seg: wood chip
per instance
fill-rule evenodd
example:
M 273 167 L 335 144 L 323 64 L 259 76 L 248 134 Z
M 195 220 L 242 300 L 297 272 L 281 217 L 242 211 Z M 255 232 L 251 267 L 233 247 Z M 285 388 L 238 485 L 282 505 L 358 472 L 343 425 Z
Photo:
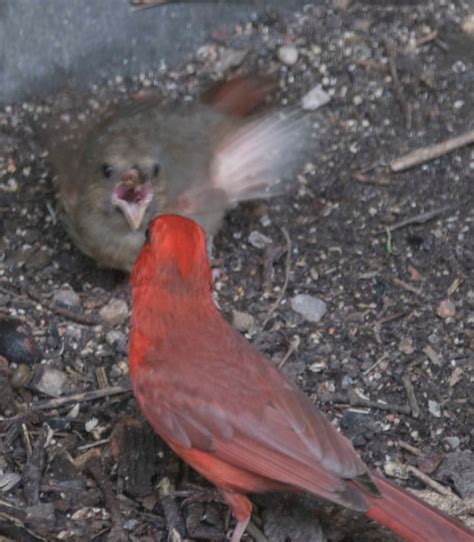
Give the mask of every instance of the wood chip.
M 440 357 L 436 351 L 429 345 L 427 345 L 423 350 L 423 351 L 427 356 L 433 364 L 439 367 L 442 365 L 442 361 Z

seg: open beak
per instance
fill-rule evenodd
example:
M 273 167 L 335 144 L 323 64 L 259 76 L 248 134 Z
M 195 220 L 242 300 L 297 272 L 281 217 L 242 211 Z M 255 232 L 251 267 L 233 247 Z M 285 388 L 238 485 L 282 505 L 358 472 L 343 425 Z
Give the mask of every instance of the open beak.
M 130 184 L 122 182 L 117 185 L 113 190 L 111 200 L 113 205 L 119 208 L 123 214 L 132 231 L 137 231 L 141 225 L 145 214 L 153 198 L 153 192 L 152 187 L 148 184 L 143 184 L 139 186 L 130 186 Z

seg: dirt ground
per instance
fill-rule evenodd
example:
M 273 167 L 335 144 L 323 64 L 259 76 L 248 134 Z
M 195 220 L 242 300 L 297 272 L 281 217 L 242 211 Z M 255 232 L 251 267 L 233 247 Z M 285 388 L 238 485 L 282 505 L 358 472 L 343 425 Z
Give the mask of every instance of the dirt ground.
M 327 0 L 286 18 L 274 11 L 230 29 L 217 28 L 211 40 L 183 64 L 127 81 L 119 78 L 94 90 L 94 104 L 120 99 L 152 85 L 168 99 L 195 98 L 208 83 L 232 72 L 275 72 L 282 85 L 274 103 L 295 104 L 310 90 L 320 84 L 331 100 L 313 114 L 313 143 L 289 196 L 239 207 L 229 214 L 215 242 L 215 255 L 223 272 L 216 284 L 218 302 L 225 313 L 250 339 L 291 377 L 350 439 L 365 461 L 430 499 L 472 525 L 474 510 L 474 405 L 472 387 L 474 372 L 474 147 L 469 145 L 396 174 L 386 165 L 406 152 L 449 139 L 474 128 L 474 21 L 465 1 Z M 72 245 L 55 213 L 55 199 L 46 154 L 32 134 L 37 121 L 59 114 L 54 96 L 45 103 L 17 104 L 0 111 L 0 314 L 27 323 L 41 353 L 31 351 L 13 356 L 4 323 L 0 325 L 0 341 L 5 358 L 0 358 L 1 449 L 0 460 L 0 535 L 12 540 L 224 540 L 233 523 L 222 503 L 184 497 L 196 494 L 189 484 L 207 485 L 183 465 L 145 424 L 129 391 L 127 352 L 129 295 L 124 274 L 98 268 Z M 254 524 L 272 541 L 345 540 L 395 540 L 390 535 L 356 515 L 302 497 L 255 496 Z M 327 311 L 317 323 L 292 310 L 291 300 L 299 293 L 324 301 Z M 277 56 L 282 43 L 296 48 L 297 63 L 288 67 Z M 244 536 L 246 540 L 264 540 L 258 533 Z M 249 53 L 237 61 L 241 49 Z

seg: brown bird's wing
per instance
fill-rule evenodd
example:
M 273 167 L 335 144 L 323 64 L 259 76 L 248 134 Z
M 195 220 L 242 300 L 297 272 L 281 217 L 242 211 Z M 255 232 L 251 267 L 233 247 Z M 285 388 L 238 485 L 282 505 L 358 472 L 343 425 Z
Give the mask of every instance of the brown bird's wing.
M 215 121 L 215 114 L 210 110 L 206 113 L 215 123 L 208 142 L 209 154 L 203 154 L 199 157 L 194 156 L 196 150 L 184 141 L 182 146 L 174 146 L 181 149 L 186 146 L 186 155 L 193 164 L 197 164 L 205 158 L 210 160 L 205 169 L 206 175 L 200 178 L 193 177 L 193 181 L 185 183 L 181 180 L 199 170 L 198 166 L 182 172 L 174 185 L 183 187 L 179 194 L 179 198 L 170 200 L 173 206 L 173 211 L 195 216 L 219 209 L 231 208 L 242 201 L 278 196 L 287 190 L 297 167 L 301 162 L 308 140 L 305 135 L 308 127 L 305 119 L 295 111 L 272 113 L 249 120 L 228 123 Z M 178 171 L 180 160 L 173 161 L 175 174 Z M 173 157 L 174 147 L 167 153 L 169 158 Z M 196 133 L 198 138 L 201 127 L 197 127 Z
M 367 510 L 367 502 L 363 494 L 344 480 L 366 480 L 366 468 L 349 443 L 316 409 L 306 396 L 287 382 L 266 359 L 255 351 L 239 334 L 222 322 L 218 322 L 209 333 L 217 336 L 202 338 L 193 334 L 193 344 L 187 347 L 185 338 L 178 344 L 169 345 L 173 354 L 167 362 L 159 361 L 165 355 L 163 350 L 150 350 L 146 362 L 140 365 L 134 379 L 135 393 L 152 426 L 166 441 L 182 450 L 199 450 L 229 465 L 290 487 L 305 490 L 334 502 L 362 511 Z M 224 337 L 227 361 L 221 359 L 222 352 L 209 345 L 222 344 Z M 213 471 L 207 472 L 201 465 L 200 472 L 213 482 Z M 183 453 L 186 460 L 193 465 L 192 460 Z

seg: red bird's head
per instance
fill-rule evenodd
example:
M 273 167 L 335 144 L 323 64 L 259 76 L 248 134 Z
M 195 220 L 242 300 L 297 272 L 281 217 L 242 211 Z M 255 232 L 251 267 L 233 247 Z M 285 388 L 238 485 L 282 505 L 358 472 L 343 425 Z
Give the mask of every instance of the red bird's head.
M 171 283 L 183 291 L 200 290 L 204 287 L 208 293 L 211 287 L 211 273 L 206 250 L 206 243 L 204 231 L 197 223 L 190 219 L 177 215 L 165 214 L 157 217 L 151 221 L 146 234 L 146 241 L 136 261 L 131 274 L 130 282 L 133 288 L 144 285 L 165 285 L 168 289 Z

